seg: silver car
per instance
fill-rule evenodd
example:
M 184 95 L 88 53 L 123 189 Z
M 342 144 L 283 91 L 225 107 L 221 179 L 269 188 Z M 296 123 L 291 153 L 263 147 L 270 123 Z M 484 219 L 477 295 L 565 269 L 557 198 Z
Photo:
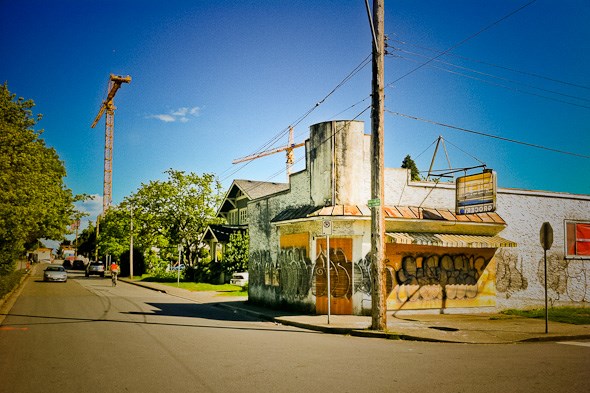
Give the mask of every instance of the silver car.
M 67 273 L 63 266 L 48 266 L 44 271 L 43 280 L 45 281 L 49 281 L 66 282 L 67 280 Z

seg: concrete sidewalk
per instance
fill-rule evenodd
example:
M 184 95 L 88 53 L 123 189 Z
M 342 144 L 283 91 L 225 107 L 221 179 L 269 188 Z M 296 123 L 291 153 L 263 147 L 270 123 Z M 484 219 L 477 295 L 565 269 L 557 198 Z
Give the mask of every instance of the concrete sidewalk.
M 123 278 L 122 281 L 199 303 L 208 304 L 231 309 L 237 312 L 249 314 L 261 319 L 312 330 L 338 334 L 347 334 L 355 336 L 439 342 L 481 344 L 493 344 L 548 341 L 566 341 L 590 339 L 590 325 L 574 325 L 549 321 L 548 327 L 549 333 L 545 334 L 545 321 L 543 320 L 498 314 L 429 314 L 395 315 L 391 312 L 387 312 L 388 332 L 381 332 L 370 330 L 371 316 L 331 315 L 329 325 L 327 315 L 309 315 L 287 312 L 254 305 L 249 303 L 242 297 L 219 296 L 218 292 L 195 292 L 157 283 L 132 281 Z

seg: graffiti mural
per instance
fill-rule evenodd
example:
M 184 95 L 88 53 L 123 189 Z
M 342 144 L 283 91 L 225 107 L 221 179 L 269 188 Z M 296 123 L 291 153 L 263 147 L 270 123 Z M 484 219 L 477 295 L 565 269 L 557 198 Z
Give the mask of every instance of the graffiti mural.
M 528 282 L 523 273 L 522 264 L 523 266 L 522 260 L 518 261 L 517 253 L 503 249 L 498 252 L 497 260 L 496 279 L 496 287 L 499 292 L 505 294 L 506 298 L 510 298 L 511 294 L 515 292 L 526 290 L 528 286 Z
M 311 261 L 308 256 L 307 248 L 301 247 L 289 247 L 287 248 L 281 248 L 278 257 L 279 281 L 279 285 L 282 295 L 287 297 L 302 298 L 307 297 L 312 286 L 314 268 Z
M 415 309 L 462 307 L 491 306 L 495 304 L 494 249 L 449 248 L 445 249 L 430 246 L 392 245 L 386 248 L 387 266 L 386 274 L 388 295 L 387 297 L 388 309 L 399 309 L 404 308 Z M 365 260 L 358 262 L 359 270 L 364 274 L 368 264 L 366 256 Z M 356 288 L 366 290 L 366 283 L 358 278 Z
M 250 256 L 249 265 L 250 276 L 249 277 L 249 284 L 252 286 L 278 286 L 278 266 L 272 261 L 269 250 L 260 250 L 258 251 L 253 251 Z
M 549 292 L 549 299 L 552 304 L 562 301 L 582 303 L 590 301 L 588 298 L 588 290 L 589 284 L 587 270 L 587 265 L 579 263 L 579 261 L 565 259 L 563 254 L 557 253 L 549 253 L 547 257 L 547 285 Z M 540 258 L 537 265 L 537 280 L 539 284 L 544 285 L 544 258 Z
M 329 259 L 328 256 L 327 244 L 325 239 L 318 239 L 316 243 L 317 249 L 314 272 L 314 284 L 312 291 L 316 298 L 316 311 L 318 314 L 327 313 L 328 309 L 328 276 L 330 279 L 330 305 L 331 313 L 338 314 L 352 314 L 353 276 L 352 249 L 352 239 L 348 238 L 330 238 Z

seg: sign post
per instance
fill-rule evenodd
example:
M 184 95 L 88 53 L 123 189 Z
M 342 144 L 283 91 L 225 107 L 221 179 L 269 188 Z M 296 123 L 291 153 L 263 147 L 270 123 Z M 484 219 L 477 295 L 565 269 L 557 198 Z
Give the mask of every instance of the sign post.
M 548 306 L 547 283 L 547 251 L 551 248 L 553 241 L 553 230 L 549 222 L 543 222 L 540 232 L 540 241 L 542 246 L 544 250 L 544 279 L 545 301 L 545 333 L 548 334 Z
M 330 235 L 332 235 L 332 222 L 329 220 L 324 220 L 322 224 L 322 233 L 326 236 L 327 260 L 326 272 L 327 278 L 327 323 L 330 324 L 331 304 L 331 295 L 330 297 L 331 292 L 330 273 Z

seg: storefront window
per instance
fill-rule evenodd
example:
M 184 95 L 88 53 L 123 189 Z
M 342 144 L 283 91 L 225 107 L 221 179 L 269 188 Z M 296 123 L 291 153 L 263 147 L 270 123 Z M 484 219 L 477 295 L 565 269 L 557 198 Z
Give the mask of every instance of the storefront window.
M 590 222 L 566 222 L 566 257 L 590 257 Z

